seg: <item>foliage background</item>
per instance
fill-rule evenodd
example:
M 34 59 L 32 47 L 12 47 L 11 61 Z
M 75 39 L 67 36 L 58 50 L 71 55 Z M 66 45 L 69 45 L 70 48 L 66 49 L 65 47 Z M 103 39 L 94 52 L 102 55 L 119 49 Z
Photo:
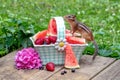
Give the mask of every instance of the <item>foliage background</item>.
M 90 27 L 92 30 L 96 40 L 99 46 L 99 55 L 108 57 L 107 56 L 111 57 L 120 58 L 120 4 L 119 6 L 120 2 L 119 0 L 0 0 L 0 56 L 3 56 L 8 53 L 21 47 L 26 47 L 31 45 L 28 45 L 29 41 L 29 37 L 38 32 L 47 28 L 49 20 L 53 17 L 56 16 L 63 16 L 67 14 L 74 14 L 76 15 L 78 20 L 83 23 Z M 91 44 L 89 44 L 89 45 L 84 52 L 84 54 L 93 54 L 94 48 L 95 47 Z

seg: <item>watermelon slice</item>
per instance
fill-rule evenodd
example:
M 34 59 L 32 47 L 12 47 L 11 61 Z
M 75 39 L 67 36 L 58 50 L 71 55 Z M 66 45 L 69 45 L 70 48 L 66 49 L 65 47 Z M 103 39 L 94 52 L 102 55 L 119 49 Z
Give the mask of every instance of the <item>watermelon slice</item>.
M 52 35 L 53 36 L 57 35 L 57 30 L 56 23 L 55 19 L 51 19 L 48 26 L 48 34 L 46 35 Z
M 66 39 L 68 43 L 73 44 L 85 44 L 86 43 L 84 38 L 80 38 L 71 36 L 66 36 Z
M 77 60 L 75 55 L 73 51 L 71 46 L 68 44 L 66 46 L 66 51 L 65 49 L 66 53 L 65 59 L 65 63 L 64 67 L 67 68 L 80 68 L 80 67 Z
M 44 38 L 47 34 L 47 30 L 42 30 L 44 31 L 39 32 L 32 37 L 35 39 L 35 40 L 40 38 Z

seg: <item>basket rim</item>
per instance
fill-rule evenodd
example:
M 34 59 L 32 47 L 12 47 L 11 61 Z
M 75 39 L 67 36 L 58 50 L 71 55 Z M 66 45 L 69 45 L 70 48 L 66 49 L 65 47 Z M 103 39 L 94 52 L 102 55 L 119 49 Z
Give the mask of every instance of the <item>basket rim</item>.
M 33 37 L 30 37 L 30 39 L 32 42 L 34 47 L 42 47 L 51 46 L 55 46 L 55 44 L 43 45 L 36 45 L 34 42 Z M 86 43 L 84 44 L 69 44 L 72 46 L 88 46 L 88 44 Z

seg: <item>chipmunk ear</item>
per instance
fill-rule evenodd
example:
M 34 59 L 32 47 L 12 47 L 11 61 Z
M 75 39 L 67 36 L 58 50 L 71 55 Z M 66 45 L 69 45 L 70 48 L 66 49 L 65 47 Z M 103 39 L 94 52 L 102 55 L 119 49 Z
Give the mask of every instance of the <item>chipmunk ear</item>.
M 72 15 L 72 21 L 75 21 L 76 15 Z
M 76 15 L 72 15 L 74 19 L 75 17 L 76 19 Z

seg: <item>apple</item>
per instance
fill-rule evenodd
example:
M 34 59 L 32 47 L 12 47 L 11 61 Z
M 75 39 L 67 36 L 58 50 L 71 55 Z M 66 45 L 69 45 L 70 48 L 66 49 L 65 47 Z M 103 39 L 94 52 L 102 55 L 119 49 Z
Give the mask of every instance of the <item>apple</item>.
M 50 42 L 54 44 L 56 42 L 57 38 L 56 36 L 49 36 L 49 40 L 52 41 Z
M 50 44 L 51 42 L 49 38 L 50 37 L 46 37 L 44 40 L 44 41 L 46 44 Z
M 46 70 L 49 71 L 54 71 L 55 69 L 55 64 L 52 62 L 50 62 L 46 64 Z
M 44 39 L 46 38 L 39 38 L 35 40 L 35 44 L 37 45 L 41 45 L 44 44 Z

